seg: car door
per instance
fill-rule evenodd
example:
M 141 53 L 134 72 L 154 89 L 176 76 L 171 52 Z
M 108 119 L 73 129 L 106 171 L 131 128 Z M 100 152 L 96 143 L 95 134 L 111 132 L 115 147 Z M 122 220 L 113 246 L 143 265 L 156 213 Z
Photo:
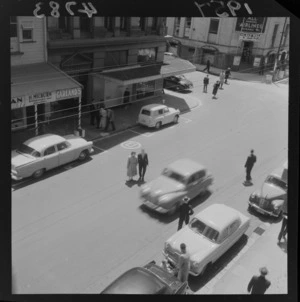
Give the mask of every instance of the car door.
M 59 156 L 58 152 L 56 148 L 56 145 L 54 145 L 49 147 L 44 151 L 44 169 L 45 167 L 47 171 L 48 170 L 57 167 L 59 164 Z
M 57 144 L 57 148 L 59 155 L 59 165 L 63 165 L 74 160 L 75 160 L 75 150 L 71 148 L 71 145 L 67 142 L 64 142 Z
M 161 121 L 163 125 L 164 123 L 165 125 L 164 117 L 164 113 L 163 109 L 160 109 L 156 111 L 155 110 L 156 122 Z
M 163 110 L 164 120 L 164 124 L 170 123 L 173 119 L 172 117 L 172 113 L 170 111 L 168 107 L 165 107 Z

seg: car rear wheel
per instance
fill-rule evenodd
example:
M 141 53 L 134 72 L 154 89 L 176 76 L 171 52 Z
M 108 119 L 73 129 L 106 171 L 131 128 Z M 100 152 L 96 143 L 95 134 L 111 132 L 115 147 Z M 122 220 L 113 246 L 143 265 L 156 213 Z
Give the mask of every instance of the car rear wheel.
M 161 122 L 157 122 L 155 125 L 155 127 L 156 129 L 160 129 L 162 124 Z
M 204 276 L 211 271 L 212 267 L 212 263 L 211 262 L 207 264 L 202 271 L 200 275 L 203 276 Z
M 85 150 L 81 152 L 78 159 L 81 161 L 83 161 L 87 159 L 88 155 L 88 151 L 86 150 Z
M 40 169 L 36 171 L 35 171 L 32 176 L 34 176 L 32 177 L 36 179 L 39 178 L 44 174 L 45 170 L 46 169 Z
M 176 124 L 178 123 L 179 116 L 177 114 L 174 118 L 173 122 Z

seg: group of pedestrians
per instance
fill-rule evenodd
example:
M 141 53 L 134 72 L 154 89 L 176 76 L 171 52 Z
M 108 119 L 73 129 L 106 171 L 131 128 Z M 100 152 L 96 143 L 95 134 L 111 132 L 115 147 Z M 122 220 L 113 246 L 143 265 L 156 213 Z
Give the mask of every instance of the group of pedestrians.
M 104 131 L 108 131 L 110 125 L 113 131 L 117 128 L 115 128 L 115 123 L 114 112 L 111 108 L 105 109 L 103 102 L 96 102 L 94 98 L 91 103 L 90 106 L 90 124 L 94 126 L 96 121 L 96 128 L 99 129 L 103 129 Z
M 127 176 L 129 177 L 128 181 L 130 182 L 133 181 L 133 177 L 137 175 L 137 165 L 139 168 L 139 177 L 138 181 L 144 181 L 144 178 L 147 167 L 149 163 L 148 159 L 148 155 L 143 148 L 141 151 L 136 158 L 136 152 L 133 151 L 127 161 Z

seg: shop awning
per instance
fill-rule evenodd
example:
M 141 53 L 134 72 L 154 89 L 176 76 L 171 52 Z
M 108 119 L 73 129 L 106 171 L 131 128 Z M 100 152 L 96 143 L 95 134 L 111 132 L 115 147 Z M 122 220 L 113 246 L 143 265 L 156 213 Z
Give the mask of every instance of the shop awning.
M 63 72 L 57 68 L 47 63 L 38 63 L 36 64 L 30 64 L 15 66 L 11 66 L 11 98 L 18 98 L 40 94 L 47 93 L 54 93 L 58 91 L 64 91 L 76 88 L 82 88 L 82 85 Z
M 196 71 L 196 67 L 191 63 L 189 61 L 178 58 L 172 55 L 167 55 L 167 53 L 164 57 L 164 61 L 162 65 L 161 64 L 157 64 L 141 66 L 137 66 L 130 68 L 125 68 L 117 70 L 104 72 L 97 75 L 108 80 L 113 81 L 125 86 L 132 84 L 146 82 L 164 78 L 169 76 L 178 75 L 190 72 Z

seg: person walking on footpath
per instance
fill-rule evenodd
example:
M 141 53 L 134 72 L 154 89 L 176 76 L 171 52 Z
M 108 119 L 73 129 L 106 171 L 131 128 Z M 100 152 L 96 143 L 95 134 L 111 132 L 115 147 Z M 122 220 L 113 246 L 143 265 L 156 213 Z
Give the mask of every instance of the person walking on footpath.
M 146 151 L 143 149 L 141 149 L 141 153 L 138 154 L 138 158 L 139 174 L 139 181 L 144 181 L 144 178 L 147 166 L 149 163 L 148 158 L 148 154 L 144 152 Z
M 211 72 L 210 71 L 210 60 L 208 59 L 206 63 L 206 67 L 202 70 L 205 71 L 207 70 L 207 73 Z
M 129 178 L 128 182 L 129 181 L 133 181 L 133 177 L 137 175 L 137 169 L 138 159 L 136 157 L 136 152 L 131 152 L 131 156 L 128 158 L 127 165 L 127 175 Z
M 189 223 L 189 218 L 194 212 L 190 205 L 189 204 L 190 199 L 188 197 L 184 197 L 183 199 L 183 203 L 181 205 L 179 209 L 179 218 L 178 227 L 177 231 L 178 231 L 182 228 L 183 224 L 184 221 L 186 225 Z
M 246 179 L 245 183 L 249 184 L 249 182 L 250 184 L 252 179 L 251 176 L 251 171 L 257 159 L 255 155 L 254 154 L 254 150 L 252 149 L 249 156 L 248 156 L 244 167 L 246 168 Z
M 264 65 L 264 60 L 262 57 L 262 61 L 260 67 L 259 73 L 260 75 L 264 75 L 265 63 Z
M 262 267 L 261 269 L 260 267 L 260 275 L 258 276 L 253 276 L 250 281 L 248 285 L 247 289 L 250 294 L 264 294 L 269 287 L 270 287 L 271 283 L 269 280 L 267 280 L 265 276 L 268 274 L 268 271 L 266 267 Z
M 287 200 L 287 196 L 284 201 L 283 208 L 282 207 L 283 215 L 281 229 L 278 236 L 278 243 L 280 243 L 283 236 L 284 240 L 286 240 L 287 229 L 288 215 Z
M 100 112 L 101 107 L 98 102 L 98 104 L 95 103 L 95 111 L 96 125 L 97 129 L 100 129 L 101 113 Z
M 111 125 L 112 127 L 112 131 L 115 131 L 114 115 L 114 111 L 110 108 L 108 108 L 107 111 L 107 121 L 105 129 L 105 131 L 108 131 L 109 126 Z
M 203 93 L 207 93 L 207 87 L 209 83 L 209 76 L 208 74 L 205 78 L 204 76 L 203 83 Z
M 214 84 L 213 88 L 213 92 L 212 90 L 213 97 L 211 98 L 216 99 L 216 95 L 218 91 L 220 84 L 220 82 L 218 81 Z
M 96 114 L 97 109 L 95 105 L 95 99 L 92 99 L 92 103 L 91 101 L 89 108 L 90 110 L 90 125 L 95 125 L 95 121 L 97 113 Z
M 225 80 L 225 74 L 223 70 L 222 70 L 220 74 L 220 85 L 219 89 L 223 89 L 223 85 Z
M 231 74 L 231 69 L 229 66 L 225 72 L 225 84 L 228 84 L 228 79 Z
M 100 121 L 100 125 L 99 127 L 103 129 L 105 129 L 107 124 L 107 112 L 104 107 L 103 105 L 100 110 L 101 119 Z
M 190 269 L 190 257 L 187 251 L 185 243 L 181 243 L 180 246 L 181 253 L 179 257 L 178 266 L 178 276 L 177 278 L 182 282 L 187 282 Z

